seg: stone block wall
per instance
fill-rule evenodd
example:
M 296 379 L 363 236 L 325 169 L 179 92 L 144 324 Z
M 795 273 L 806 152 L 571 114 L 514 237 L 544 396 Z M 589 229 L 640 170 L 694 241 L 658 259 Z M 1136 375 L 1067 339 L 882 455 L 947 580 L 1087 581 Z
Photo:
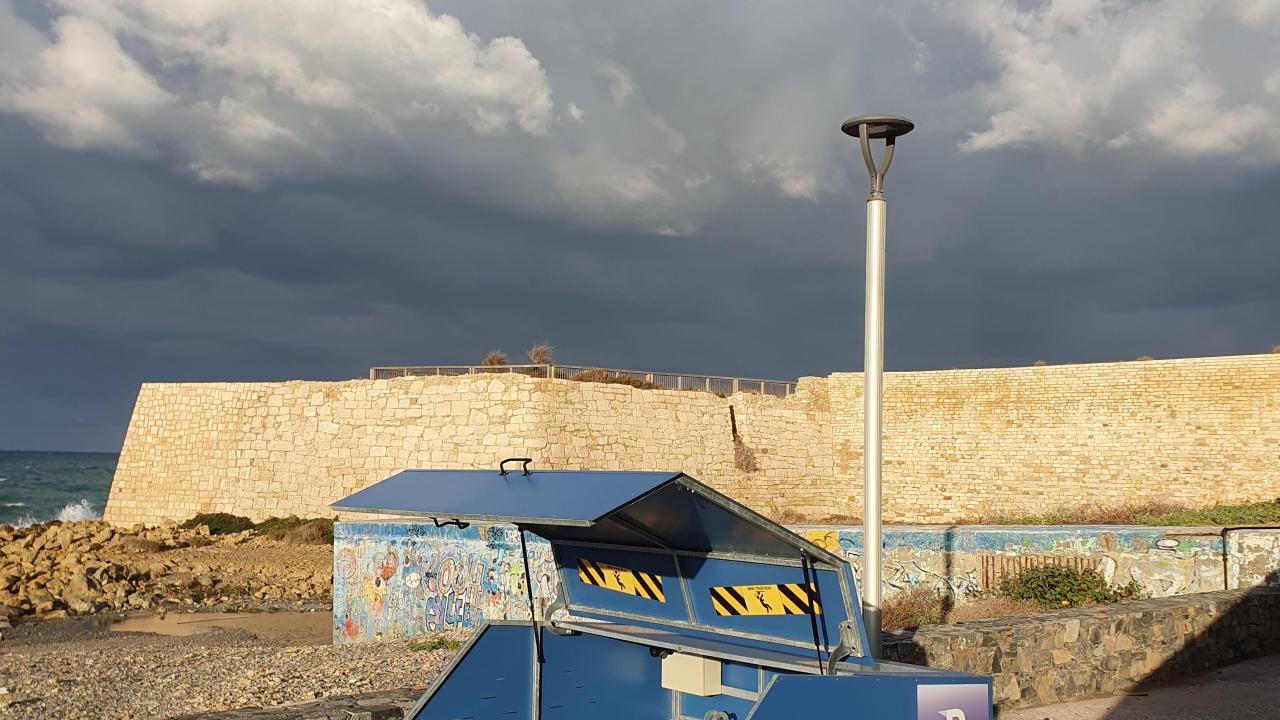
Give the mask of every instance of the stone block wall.
M 1255 588 L 1247 590 L 1229 590 L 1123 603 L 1104 607 L 1056 611 L 1030 616 L 885 633 L 885 658 L 994 677 L 994 701 L 998 707 L 1035 706 L 1137 689 L 1151 684 L 1280 651 L 1280 588 Z
M 1119 363 L 888 374 L 885 381 L 884 516 L 900 522 L 952 522 L 985 517 L 1036 514 L 1085 506 L 1113 507 L 1155 502 L 1197 507 L 1280 498 L 1280 357 L 1271 355 L 1123 362 Z M 862 475 L 862 376 L 837 372 L 828 380 L 835 437 L 833 487 L 856 487 Z
M 712 486 L 758 508 L 789 507 L 809 497 L 807 509 L 816 511 L 826 494 L 830 465 L 825 381 L 806 378 L 788 399 L 740 395 L 728 400 L 705 392 L 636 389 L 621 385 L 550 380 L 514 374 L 330 382 L 145 384 L 139 393 L 103 517 L 118 524 L 184 519 L 201 512 L 230 512 L 251 517 L 331 515 L 329 503 L 406 468 L 496 468 L 503 457 L 531 456 L 534 468 L 685 471 Z M 756 447 L 743 448 L 741 438 L 749 438 Z
M 328 503 L 404 468 L 491 468 L 503 457 L 532 455 L 538 468 L 684 471 L 754 508 L 793 521 L 847 521 L 861 516 L 862 380 L 858 374 L 837 373 L 827 378 L 802 378 L 793 397 L 741 395 L 725 398 L 697 391 L 648 390 L 505 374 L 332 382 L 146 384 L 140 389 L 104 516 L 115 523 L 152 523 L 214 510 L 253 516 L 328 514 Z M 892 373 L 886 377 L 885 520 L 903 523 L 950 523 L 1103 504 L 1113 507 L 1160 500 L 1194 507 L 1280 497 L 1280 355 L 1023 368 Z

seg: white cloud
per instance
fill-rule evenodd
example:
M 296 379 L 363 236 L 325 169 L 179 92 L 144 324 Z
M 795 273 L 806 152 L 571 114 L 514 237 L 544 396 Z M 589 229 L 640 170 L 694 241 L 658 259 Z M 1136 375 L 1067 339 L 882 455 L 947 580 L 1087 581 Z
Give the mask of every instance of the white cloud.
M 570 102 L 567 108 L 567 113 L 570 118 L 577 122 L 582 122 L 585 114 L 583 110 L 574 102 Z
M 57 0 L 52 38 L 44 38 L 15 15 L 8 0 L 0 0 L 0 21 L 26 26 L 12 32 L 26 40 L 24 48 L 0 49 L 0 109 L 25 116 L 58 145 L 140 151 L 159 146 L 176 154 L 204 179 L 243 183 L 291 169 L 290 159 L 325 160 L 326 149 L 362 133 L 376 132 L 395 139 L 416 121 L 458 119 L 477 134 L 547 134 L 554 116 L 550 85 L 540 63 L 517 37 L 500 37 L 487 41 L 469 33 L 454 17 L 434 13 L 416 0 L 278 0 L 256 4 L 225 0 Z M 34 51 L 37 62 L 23 62 Z
M 769 182 L 775 186 L 780 196 L 789 199 L 802 199 L 817 202 L 820 187 L 818 179 L 811 170 L 811 164 L 796 156 L 780 157 L 776 155 L 753 155 L 739 161 L 739 171 L 750 180 Z
M 953 5 L 952 16 L 980 36 L 996 78 L 982 89 L 988 113 L 985 128 L 972 133 L 962 147 L 975 151 L 1025 144 L 1080 150 L 1089 147 L 1139 147 L 1172 155 L 1228 155 L 1241 162 L 1280 159 L 1280 94 L 1267 90 L 1274 80 L 1276 49 L 1280 39 L 1280 2 L 1271 0 L 1052 0 L 1028 5 L 1009 0 L 984 0 Z
M 173 99 L 141 66 L 126 54 L 114 36 L 95 23 L 73 16 L 64 16 L 54 23 L 55 42 L 43 49 L 27 77 L 10 77 L 0 88 L 0 107 L 23 115 L 42 126 L 51 141 L 72 148 L 96 146 L 116 150 L 147 150 L 150 144 L 143 134 L 150 117 L 172 103 Z

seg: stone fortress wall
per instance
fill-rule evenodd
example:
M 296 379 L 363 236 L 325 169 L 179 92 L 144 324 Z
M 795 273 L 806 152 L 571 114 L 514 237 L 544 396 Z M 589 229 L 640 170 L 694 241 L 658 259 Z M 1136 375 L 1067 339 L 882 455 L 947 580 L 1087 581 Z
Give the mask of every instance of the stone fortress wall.
M 219 510 L 251 516 L 329 515 L 328 503 L 404 468 L 495 468 L 502 457 L 532 456 L 535 469 L 680 469 L 759 510 L 797 520 L 860 517 L 862 386 L 860 374 L 838 373 L 825 378 L 804 378 L 788 399 L 742 394 L 726 398 L 698 391 L 651 390 L 503 374 L 325 382 L 144 384 L 139 393 L 104 516 L 116 524 L 151 523 Z M 1196 507 L 1280 497 L 1280 355 L 1249 356 L 1020 368 L 888 373 L 885 402 L 885 521 L 903 523 L 951 523 L 998 515 L 1027 515 L 1088 505 L 1126 505 L 1158 500 Z

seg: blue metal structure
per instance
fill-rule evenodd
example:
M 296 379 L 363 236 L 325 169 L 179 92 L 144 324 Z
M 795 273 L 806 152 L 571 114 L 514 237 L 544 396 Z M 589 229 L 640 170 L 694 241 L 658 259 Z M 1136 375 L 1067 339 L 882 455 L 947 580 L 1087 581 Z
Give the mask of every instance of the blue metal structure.
M 549 541 L 560 577 L 558 599 L 526 623 L 489 623 L 483 626 L 424 695 L 410 716 L 419 720 L 533 720 L 601 717 L 642 720 L 789 720 L 797 712 L 832 717 L 890 720 L 991 720 L 990 679 L 871 659 L 865 651 L 867 642 L 852 570 L 844 560 L 684 474 L 673 472 L 531 472 L 525 471 L 406 471 L 333 504 L 336 510 L 431 517 L 436 523 L 510 522 Z M 552 619 L 563 608 L 570 619 Z

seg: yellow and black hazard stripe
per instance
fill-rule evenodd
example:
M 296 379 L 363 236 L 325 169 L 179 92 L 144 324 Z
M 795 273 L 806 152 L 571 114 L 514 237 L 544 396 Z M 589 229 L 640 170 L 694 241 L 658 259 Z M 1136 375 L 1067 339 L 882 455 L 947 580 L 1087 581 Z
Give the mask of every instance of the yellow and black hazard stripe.
M 816 588 L 811 584 L 807 593 L 802 583 L 710 587 L 710 594 L 713 606 L 719 616 L 795 615 L 821 614 L 821 607 L 817 597 Z
M 651 573 L 623 568 L 607 564 L 579 558 L 577 563 L 579 579 L 582 583 L 655 601 L 665 603 L 663 588 L 662 577 Z

